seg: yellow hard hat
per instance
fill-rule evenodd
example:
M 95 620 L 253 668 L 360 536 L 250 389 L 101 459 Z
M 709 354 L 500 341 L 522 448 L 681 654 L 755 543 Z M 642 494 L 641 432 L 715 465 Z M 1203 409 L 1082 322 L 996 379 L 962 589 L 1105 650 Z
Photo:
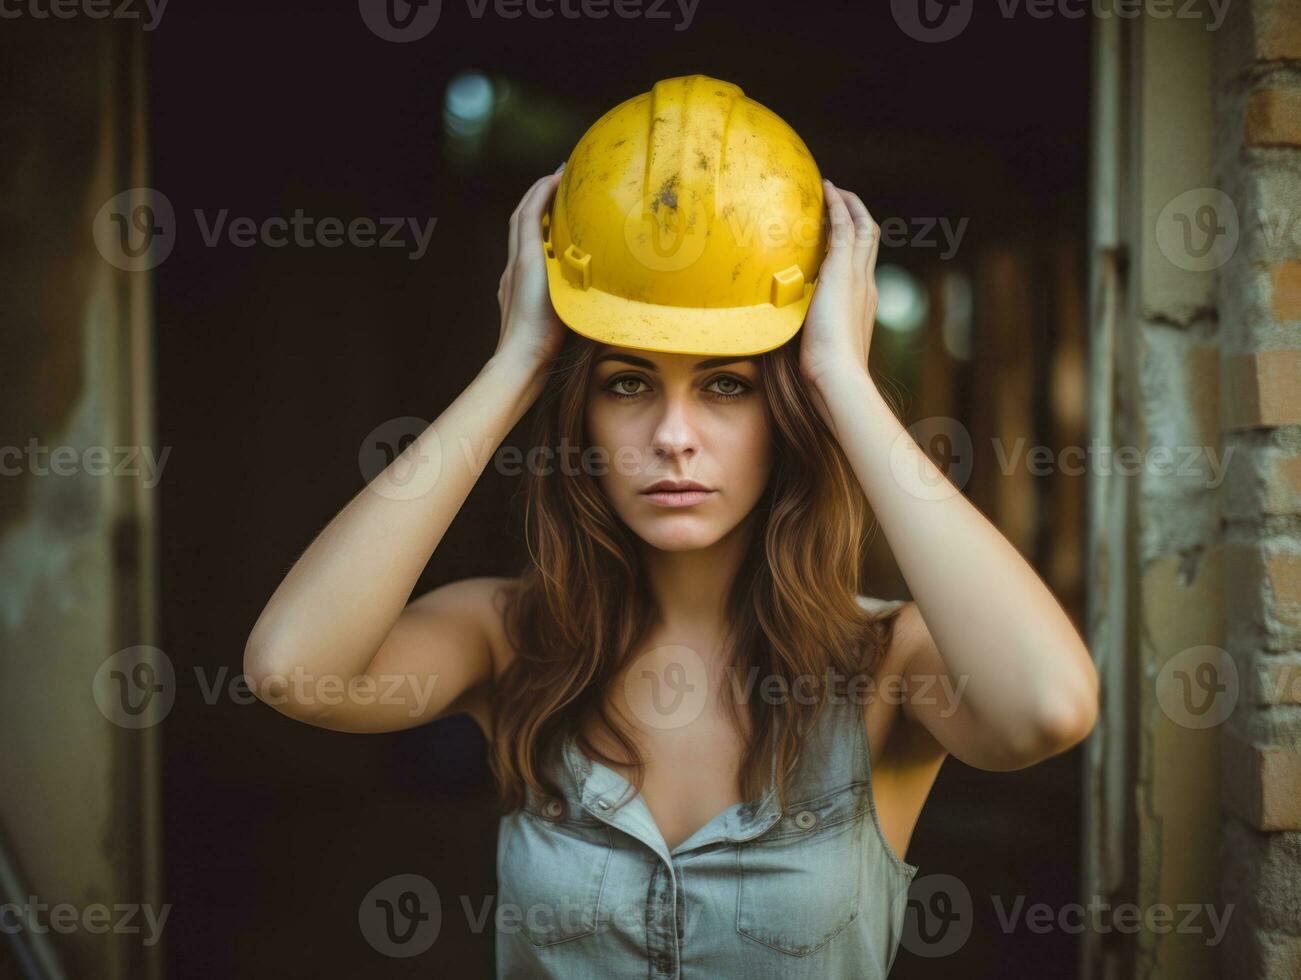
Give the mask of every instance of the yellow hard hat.
M 745 96 L 737 85 L 699 74 L 666 79 L 605 113 L 575 146 L 542 224 L 550 295 L 558 316 L 575 332 L 607 344 L 666 352 L 708 355 L 752 355 L 776 348 L 792 337 L 802 325 L 826 248 L 827 226 L 821 175 L 806 145 L 789 125 L 767 108 Z

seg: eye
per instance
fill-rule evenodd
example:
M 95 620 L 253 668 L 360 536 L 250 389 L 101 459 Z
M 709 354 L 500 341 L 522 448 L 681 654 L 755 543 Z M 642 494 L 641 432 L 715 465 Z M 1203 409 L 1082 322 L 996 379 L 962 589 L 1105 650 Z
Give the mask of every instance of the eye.
M 752 391 L 751 385 L 742 379 L 733 375 L 719 375 L 711 380 L 705 388 L 716 401 L 730 401 L 744 396 Z M 604 389 L 612 396 L 622 399 L 638 398 L 650 389 L 644 379 L 636 375 L 621 375 L 610 380 Z
M 711 381 L 709 387 L 716 385 L 722 385 L 724 389 L 713 391 L 715 397 L 720 400 L 732 400 L 743 396 L 752 390 L 748 383 L 733 375 L 720 375 Z
M 638 397 L 642 394 L 642 390 L 630 390 L 623 386 L 645 384 L 643 379 L 634 375 L 623 375 L 612 379 L 605 390 L 616 397 L 625 399 Z

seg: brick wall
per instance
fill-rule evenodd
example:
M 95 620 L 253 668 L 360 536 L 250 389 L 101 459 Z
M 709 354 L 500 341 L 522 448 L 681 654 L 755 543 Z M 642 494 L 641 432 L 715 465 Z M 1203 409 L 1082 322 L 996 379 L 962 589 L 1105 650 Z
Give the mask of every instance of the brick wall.
M 1226 642 L 1241 681 L 1234 711 L 1219 731 L 1222 812 L 1221 901 L 1234 909 L 1219 957 L 1223 976 L 1288 979 L 1301 976 L 1301 429 L 1301 124 L 1301 4 L 1293 0 L 1253 0 L 1235 3 L 1215 45 L 1216 185 L 1232 199 L 1240 239 L 1219 272 L 1221 449 L 1232 453 L 1224 488 L 1225 608 Z

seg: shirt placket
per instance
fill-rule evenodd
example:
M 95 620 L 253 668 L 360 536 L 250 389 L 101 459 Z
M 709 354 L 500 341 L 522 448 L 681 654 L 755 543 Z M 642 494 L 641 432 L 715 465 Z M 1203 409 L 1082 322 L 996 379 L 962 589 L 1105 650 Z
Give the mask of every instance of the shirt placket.
M 566 760 L 582 807 L 601 821 L 645 844 L 659 859 L 654 866 L 648 891 L 645 919 L 648 963 L 652 980 L 679 977 L 681 953 L 685 924 L 685 908 L 673 858 L 713 844 L 730 841 L 741 842 L 758 837 L 781 818 L 774 789 L 775 757 L 770 769 L 768 790 L 759 804 L 738 805 L 722 812 L 670 852 L 642 796 L 616 771 L 587 759 L 571 738 L 565 745 Z
M 680 919 L 678 913 L 680 894 L 672 865 L 656 863 L 648 891 L 648 910 L 646 934 L 649 973 L 652 978 L 675 978 L 679 976 Z

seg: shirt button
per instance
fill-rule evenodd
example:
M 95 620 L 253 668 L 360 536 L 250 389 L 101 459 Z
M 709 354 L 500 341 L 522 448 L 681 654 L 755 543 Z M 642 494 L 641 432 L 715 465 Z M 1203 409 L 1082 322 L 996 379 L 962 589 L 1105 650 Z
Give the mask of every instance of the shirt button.
M 564 807 L 561 801 L 557 799 L 552 799 L 545 804 L 544 811 L 547 816 L 554 819 L 560 817 L 564 811 Z
M 598 798 L 596 801 L 598 806 L 604 810 L 608 810 L 610 808 L 610 804 L 606 800 L 602 798 Z
M 816 823 L 817 819 L 816 815 L 811 810 L 802 810 L 794 817 L 796 825 L 803 829 L 808 829 Z

